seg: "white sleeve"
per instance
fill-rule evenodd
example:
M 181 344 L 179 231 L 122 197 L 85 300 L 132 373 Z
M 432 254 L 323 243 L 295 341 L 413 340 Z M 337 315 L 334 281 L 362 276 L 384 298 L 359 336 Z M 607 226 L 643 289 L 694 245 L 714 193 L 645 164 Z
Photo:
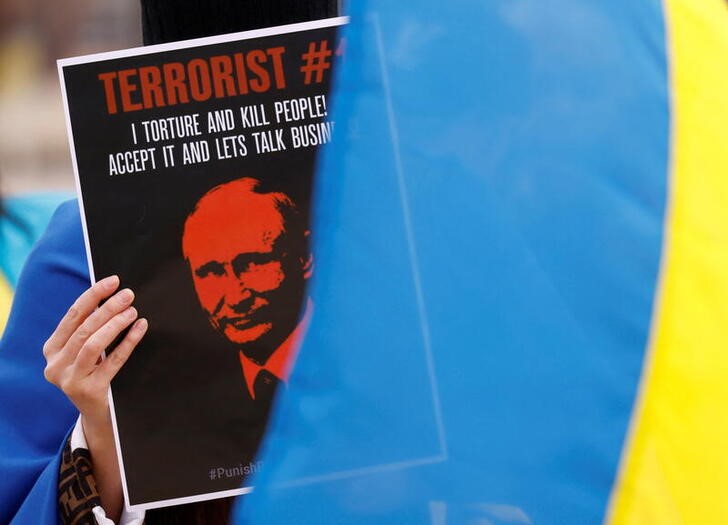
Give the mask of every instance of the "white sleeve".
M 72 451 L 79 448 L 88 449 L 87 441 L 84 434 L 81 416 L 79 416 L 71 435 L 70 445 Z M 145 511 L 129 511 L 124 507 L 120 518 L 119 525 L 143 525 L 145 515 Z M 111 519 L 107 518 L 104 510 L 101 506 L 97 506 L 92 509 L 97 525 L 115 525 Z

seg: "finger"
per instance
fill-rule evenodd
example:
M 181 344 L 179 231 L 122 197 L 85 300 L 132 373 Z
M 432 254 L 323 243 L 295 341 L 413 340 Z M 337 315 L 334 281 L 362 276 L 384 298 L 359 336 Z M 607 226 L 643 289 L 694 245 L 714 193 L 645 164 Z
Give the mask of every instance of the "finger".
M 84 377 L 93 372 L 101 355 L 126 328 L 137 318 L 138 314 L 134 307 L 130 307 L 125 310 L 117 314 L 108 321 L 91 335 L 83 345 L 79 351 L 74 364 L 75 372 L 79 377 Z
M 92 313 L 77 329 L 70 337 L 64 348 L 65 357 L 69 360 L 74 360 L 85 343 L 91 338 L 117 315 L 127 310 L 134 299 L 134 293 L 129 289 L 125 289 L 118 292 Z
M 69 309 L 45 344 L 43 350 L 45 356 L 48 357 L 60 351 L 65 345 L 71 336 L 94 310 L 102 300 L 110 296 L 119 286 L 119 276 L 113 275 L 97 282 L 82 294 L 78 298 Z
M 99 380 L 105 381 L 108 385 L 111 381 L 126 362 L 146 332 L 148 327 L 148 323 L 146 319 L 142 318 L 137 320 L 121 342 L 107 357 L 98 368 L 95 373 L 99 375 Z

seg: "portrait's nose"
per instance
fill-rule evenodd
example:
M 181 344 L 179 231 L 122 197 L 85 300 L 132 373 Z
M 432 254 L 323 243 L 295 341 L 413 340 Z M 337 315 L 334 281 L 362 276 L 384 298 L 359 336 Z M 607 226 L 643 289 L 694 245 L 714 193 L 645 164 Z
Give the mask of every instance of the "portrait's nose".
M 226 281 L 225 301 L 229 306 L 239 312 L 247 310 L 252 304 L 254 297 L 250 288 L 246 285 L 245 281 L 238 276 L 232 276 Z
M 260 280 L 259 271 L 258 273 L 251 271 L 248 267 L 241 269 L 234 269 L 231 279 L 235 281 L 240 294 L 244 294 L 253 293 L 260 290 Z

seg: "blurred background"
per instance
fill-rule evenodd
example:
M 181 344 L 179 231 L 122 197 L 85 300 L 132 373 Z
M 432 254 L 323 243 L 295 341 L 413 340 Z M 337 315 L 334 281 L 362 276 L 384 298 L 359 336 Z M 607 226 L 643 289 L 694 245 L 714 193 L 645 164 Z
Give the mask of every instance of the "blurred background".
M 61 202 L 74 196 L 75 185 L 56 63 L 56 59 L 141 45 L 141 29 L 138 2 L 127 0 L 67 0 L 61 3 L 38 0 L 0 0 L 0 333 L 2 333 L 11 307 L 13 292 L 25 261 L 36 241 L 42 234 L 54 211 Z
M 113 0 L 66 0 L 60 3 L 37 0 L 0 0 L 0 116 L 0 175 L 2 194 L 7 197 L 38 191 L 74 191 L 74 182 L 55 60 L 62 58 L 141 45 L 141 29 L 138 2 Z

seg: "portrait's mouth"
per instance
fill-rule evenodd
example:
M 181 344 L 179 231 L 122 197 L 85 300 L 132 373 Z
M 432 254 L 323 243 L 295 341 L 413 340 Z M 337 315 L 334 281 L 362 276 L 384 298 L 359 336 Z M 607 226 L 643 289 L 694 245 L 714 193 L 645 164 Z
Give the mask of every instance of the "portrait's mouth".
M 230 327 L 237 330 L 245 330 L 257 325 L 263 324 L 269 322 L 265 314 L 266 307 L 263 307 L 247 313 L 245 315 L 227 316 L 220 319 L 219 325 L 222 330 L 224 330 Z
M 220 324 L 218 329 L 233 343 L 240 344 L 246 344 L 257 340 L 269 331 L 272 327 L 271 322 L 254 315 L 227 317 L 221 320 Z
M 237 329 L 244 329 L 250 326 L 255 323 L 251 317 L 238 317 L 236 318 L 228 318 L 224 321 L 226 325 L 230 325 Z

